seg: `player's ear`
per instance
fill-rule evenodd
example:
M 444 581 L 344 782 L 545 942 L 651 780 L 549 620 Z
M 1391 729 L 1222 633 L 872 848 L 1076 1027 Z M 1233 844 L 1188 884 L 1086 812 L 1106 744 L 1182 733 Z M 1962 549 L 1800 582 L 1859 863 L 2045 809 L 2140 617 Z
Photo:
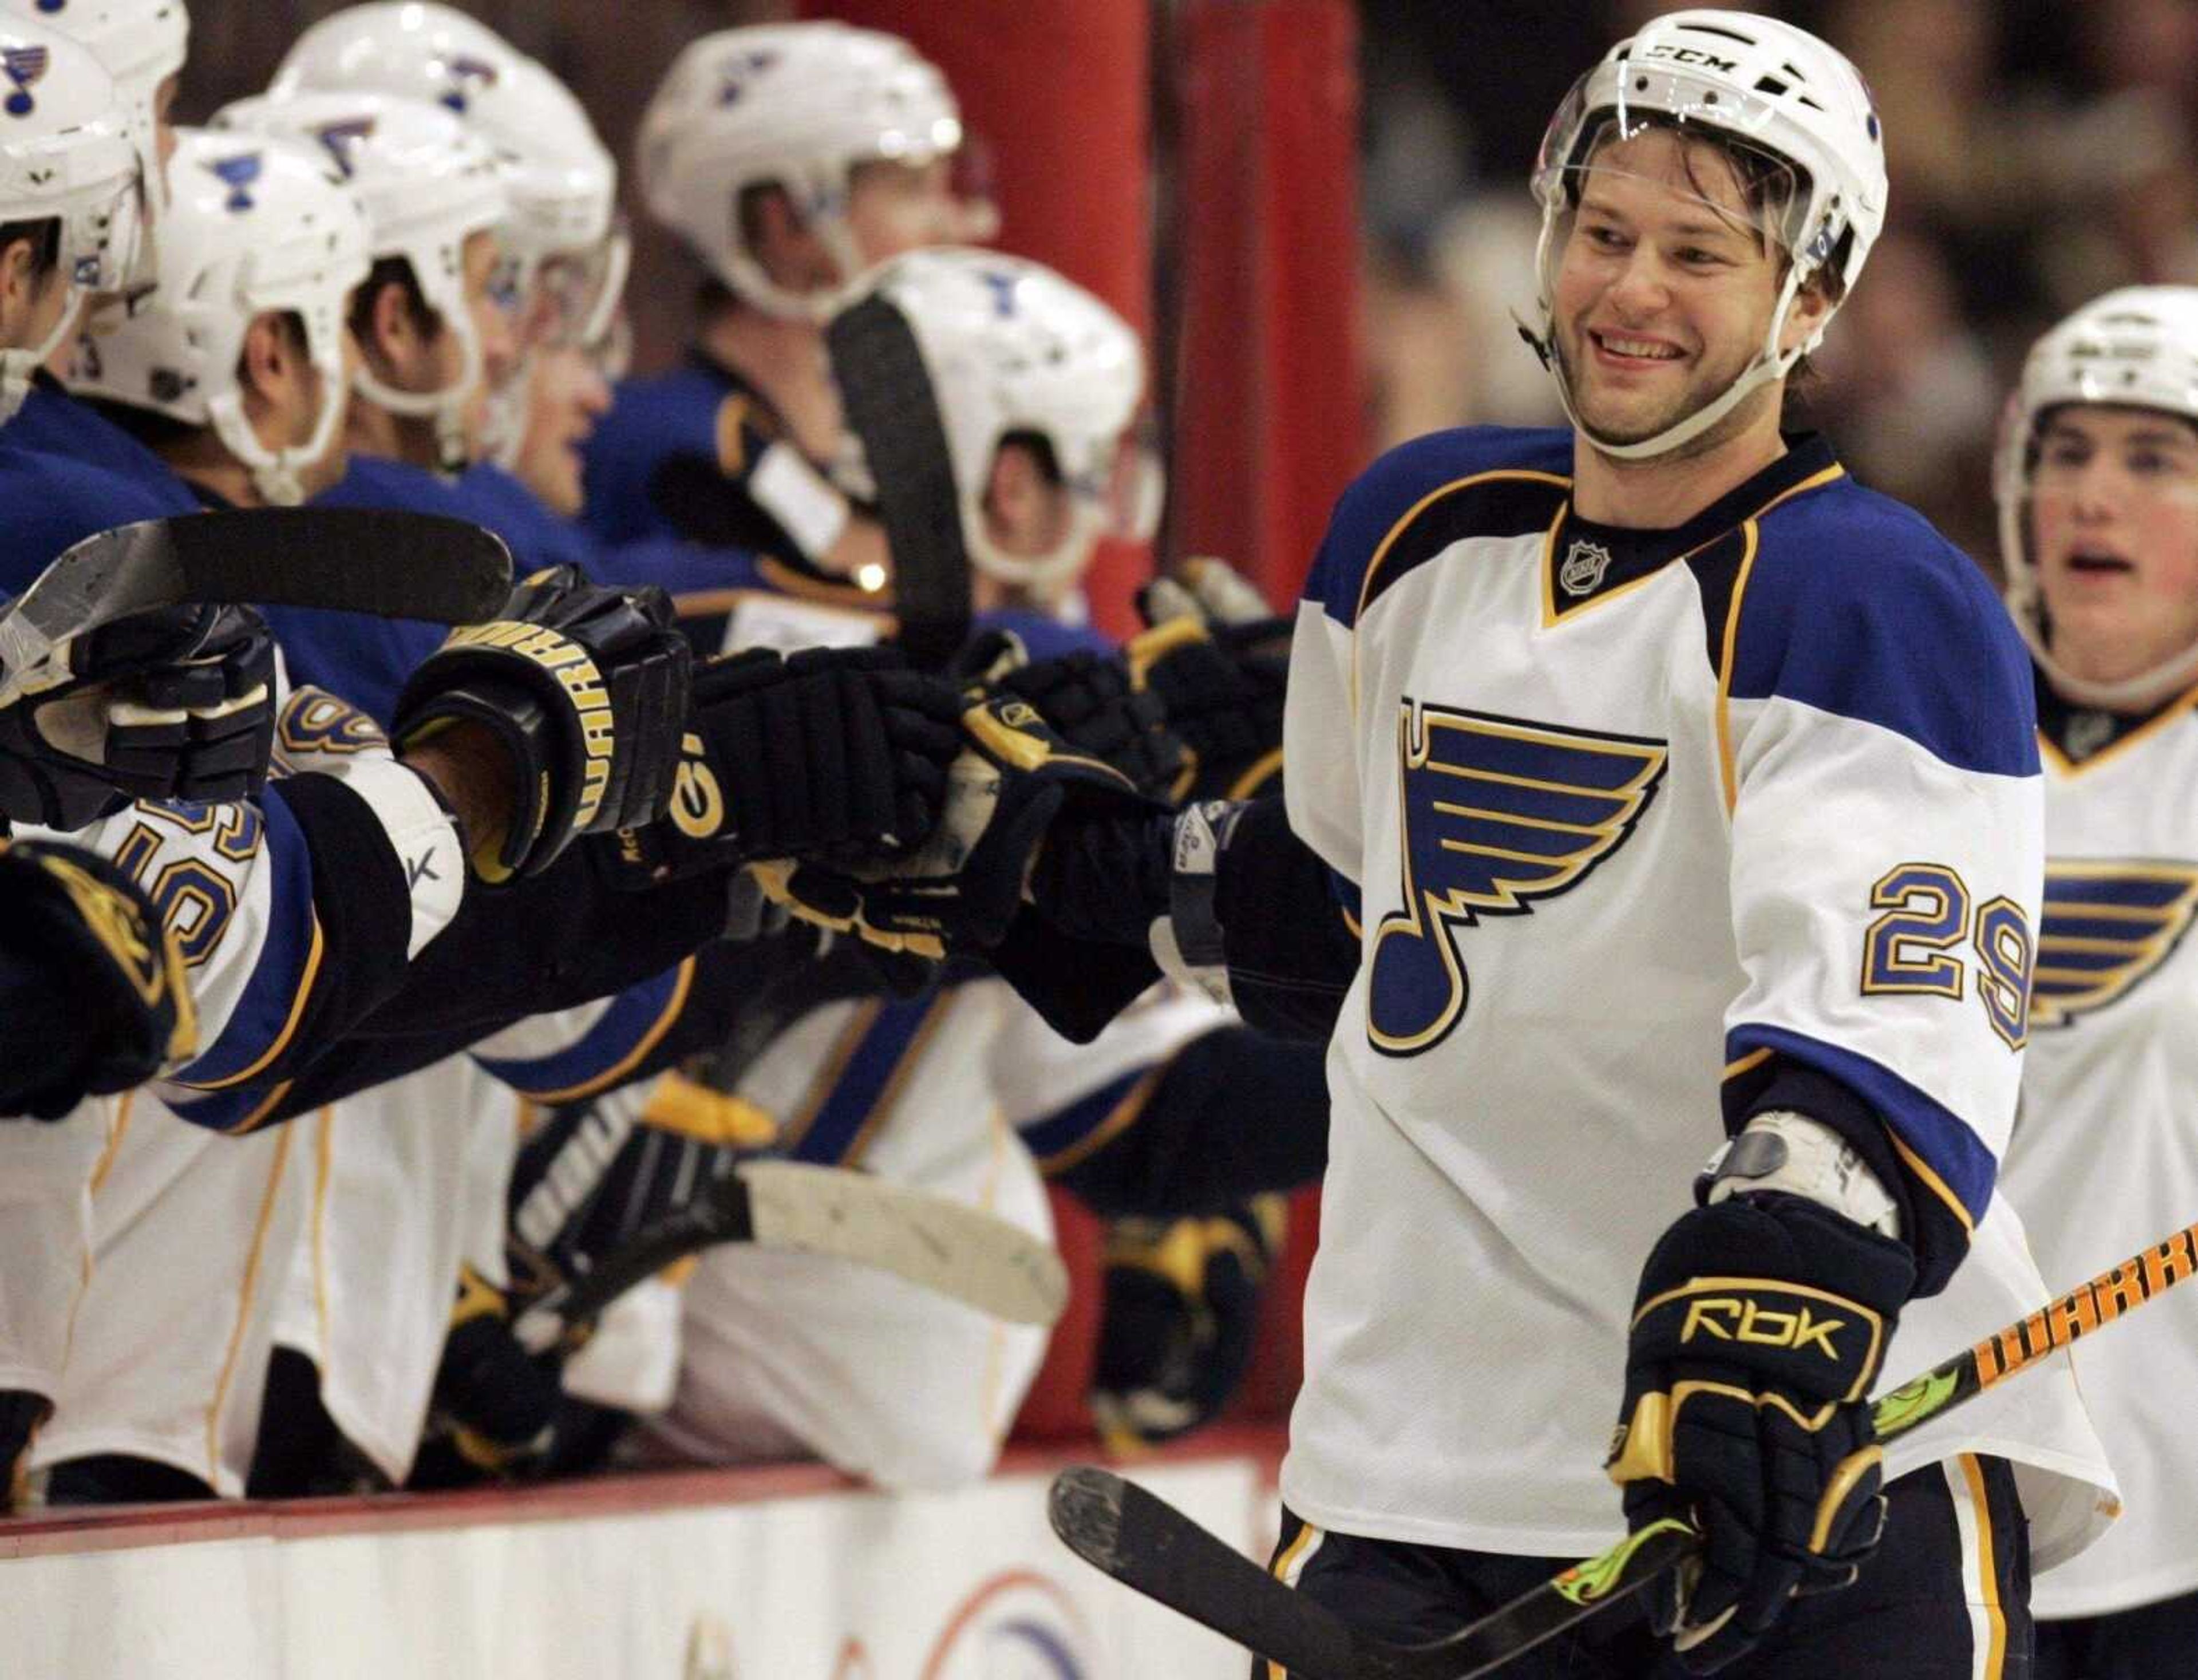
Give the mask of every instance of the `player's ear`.
M 37 240 L 33 235 L 11 238 L 0 249 L 0 341 L 10 342 L 24 334 L 43 288 L 37 258 Z
M 247 327 L 240 357 L 240 372 L 245 388 L 268 401 L 276 401 L 295 375 L 298 358 L 293 354 L 291 343 L 279 315 L 269 311 L 257 316 Z
M 1835 305 L 1828 291 L 1814 278 L 1800 288 L 1788 314 L 1781 335 L 1781 350 L 1789 350 L 1808 340 L 1829 318 Z
M 409 366 L 422 348 L 422 337 L 402 282 L 392 280 L 380 284 L 375 289 L 366 317 L 369 337 L 361 346 L 370 363 L 402 368 Z

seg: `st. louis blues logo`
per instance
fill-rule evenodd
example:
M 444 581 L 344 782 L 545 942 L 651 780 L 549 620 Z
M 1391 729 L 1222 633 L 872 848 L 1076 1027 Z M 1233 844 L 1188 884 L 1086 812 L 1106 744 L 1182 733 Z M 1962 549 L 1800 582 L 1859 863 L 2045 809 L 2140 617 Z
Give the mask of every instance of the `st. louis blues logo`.
M 2158 968 L 2190 928 L 2198 906 L 2198 864 L 2170 860 L 2107 860 L 2049 859 L 2032 997 L 2032 1026 L 2063 1026 L 2124 996 Z
M 745 96 L 755 78 L 775 66 L 779 61 L 780 54 L 769 50 L 753 50 L 731 56 L 718 66 L 720 82 L 717 102 L 722 107 L 736 104 Z
M 13 88 L 4 99 L 4 109 L 11 117 L 22 118 L 33 113 L 37 104 L 29 90 L 45 76 L 49 66 L 49 50 L 43 46 L 25 46 L 0 49 L 0 71 Z
M 224 207 L 231 212 L 241 212 L 251 210 L 255 203 L 249 189 L 264 171 L 263 154 L 253 152 L 212 160 L 205 166 L 230 189 Z
M 449 84 L 439 102 L 456 114 L 466 115 L 478 90 L 494 87 L 501 78 L 496 66 L 477 58 L 458 54 L 445 61 L 445 73 Z
M 996 319 L 1011 319 L 1016 312 L 1019 276 L 1006 270 L 987 270 L 980 276 L 991 295 Z
M 316 138 L 332 159 L 343 177 L 347 180 L 354 175 L 353 151 L 355 148 L 375 133 L 377 125 L 377 118 L 369 115 L 343 120 L 326 125 L 315 131 Z
M 1457 936 L 1485 915 L 1517 915 L 1576 886 L 1625 841 L 1648 805 L 1668 765 L 1668 747 L 1661 741 L 1567 730 L 1529 720 L 1417 706 L 1408 698 L 1400 706 L 1398 729 L 1403 906 L 1383 917 L 1375 932 L 1368 1004 L 1367 1035 L 1375 1049 L 1393 1056 L 1416 1055 L 1438 1043 L 1462 1017 L 1470 990 Z

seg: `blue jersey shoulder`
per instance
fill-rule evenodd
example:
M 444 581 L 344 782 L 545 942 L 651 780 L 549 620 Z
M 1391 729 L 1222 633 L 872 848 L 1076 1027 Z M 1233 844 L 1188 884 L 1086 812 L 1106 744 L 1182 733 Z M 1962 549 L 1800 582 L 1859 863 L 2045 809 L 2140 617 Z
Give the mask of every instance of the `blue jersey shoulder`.
M 1354 626 L 1369 570 L 1393 534 L 1436 492 L 1492 474 L 1497 483 L 1522 474 L 1570 479 L 1573 434 L 1567 428 L 1520 428 L 1484 426 L 1451 429 L 1412 440 L 1385 453 L 1364 471 L 1340 497 L 1307 579 L 1304 598 L 1319 602 L 1337 623 Z
M 598 574 L 596 544 L 582 526 L 555 512 L 527 485 L 498 465 L 485 462 L 468 467 L 452 486 L 468 516 L 503 538 L 513 552 L 515 571 L 520 577 L 553 565 L 573 565 L 591 578 Z
M 2005 608 L 1977 565 L 1912 509 L 1844 478 L 1772 509 L 1759 523 L 1757 552 L 1745 586 L 1729 691 L 1740 699 L 1779 696 L 1897 731 L 1955 768 L 2021 776 L 2038 773 L 2034 697 L 2028 654 Z
M 695 456 L 716 462 L 719 411 L 733 388 L 723 376 L 690 363 L 663 374 L 620 381 L 610 410 L 602 417 L 583 450 L 585 523 L 601 541 L 609 544 L 666 534 L 670 527 L 653 505 L 649 481 L 663 462 L 676 456 Z
M 195 513 L 201 509 L 188 485 L 145 444 L 87 404 L 42 382 L 32 387 L 18 413 L 8 422 L 4 436 L 9 444 L 99 468 L 139 486 L 166 514 Z
M 0 447 L 0 507 L 6 509 L 4 540 L 0 540 L 0 592 L 16 595 L 26 590 L 58 555 L 83 538 L 129 523 L 168 516 L 177 511 L 142 484 L 97 467 L 30 450 Z

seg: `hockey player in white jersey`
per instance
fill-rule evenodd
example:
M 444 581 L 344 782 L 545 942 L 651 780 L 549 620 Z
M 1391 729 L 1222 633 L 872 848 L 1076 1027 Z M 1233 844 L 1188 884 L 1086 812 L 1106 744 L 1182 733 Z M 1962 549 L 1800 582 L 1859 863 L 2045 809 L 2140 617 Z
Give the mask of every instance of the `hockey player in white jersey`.
M 2020 1672 L 2030 1645 L 2027 1577 L 2084 1545 L 2111 1509 L 2113 1479 L 2064 1363 L 1990 1415 L 1953 1417 L 1880 1450 L 1867 1397 L 2027 1311 L 2046 1293 L 1993 1179 L 2012 1123 L 2027 1014 L 2044 820 L 2026 660 L 1978 572 L 1911 513 L 1852 484 L 1822 439 L 1779 432 L 1783 383 L 1858 276 L 1886 209 L 1879 119 L 1853 67 L 1806 32 L 1744 13 L 1689 10 L 1648 23 L 1585 77 L 1552 121 L 1534 182 L 1544 213 L 1536 345 L 1559 381 L 1572 429 L 1436 433 L 1385 456 L 1342 497 L 1301 604 L 1287 700 L 1287 827 L 1272 803 L 1053 823 L 998 959 L 1026 997 L 1067 1015 L 1055 971 L 1096 939 L 1224 974 L 1247 1020 L 1327 1032 L 1333 1123 L 1321 1244 L 1306 1299 L 1306 1370 L 1282 1474 L 1285 1580 L 1388 1639 L 1440 1636 L 1651 1518 L 1687 1513 L 1706 1532 L 1702 1567 L 1513 1664 L 1517 1674 L 1979 1675 Z M 949 858 L 829 887 L 841 917 L 882 932 L 995 939 L 1031 857 L 1032 800 L 1100 793 L 1087 767 L 1047 759 L 1028 735 L 1012 752 L 971 742 L 992 769 Z
M 2009 605 L 2033 652 L 2046 794 L 2045 889 L 2021 1111 L 2003 1181 L 2047 1276 L 2072 1278 L 2189 1221 L 2198 1189 L 2190 1166 L 2191 948 L 2184 938 L 2198 901 L 2198 837 L 2189 815 L 2198 766 L 2198 288 L 2136 288 L 2113 292 L 2077 311 L 2033 347 L 2009 414 L 1996 473 Z M 2190 1341 L 2189 1312 L 2172 1302 L 2139 1333 L 2082 1341 L 2071 1356 L 2126 1491 L 2127 1513 L 2098 1544 L 2040 1579 L 2035 1594 L 2040 1680 L 2128 1680 L 2180 1671 L 2198 1644 L 2198 1462 L 2189 1441 L 2180 1375 Z

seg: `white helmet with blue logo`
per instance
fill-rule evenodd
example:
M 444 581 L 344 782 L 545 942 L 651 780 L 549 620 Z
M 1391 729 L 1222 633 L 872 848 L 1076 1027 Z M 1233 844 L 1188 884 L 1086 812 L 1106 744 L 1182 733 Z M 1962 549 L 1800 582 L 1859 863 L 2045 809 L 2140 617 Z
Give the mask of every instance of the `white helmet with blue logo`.
M 57 221 L 59 270 L 71 293 L 53 329 L 43 343 L 0 348 L 0 422 L 14 416 L 26 394 L 33 375 L 67 340 L 83 294 L 120 290 L 141 271 L 144 222 L 141 167 L 125 108 L 110 78 L 87 48 L 49 26 L 0 17 L 0 223 Z
M 477 20 L 434 0 L 374 0 L 334 14 L 307 30 L 288 52 L 270 90 L 277 97 L 305 91 L 381 92 L 439 103 L 456 114 L 496 150 L 512 205 L 503 241 L 516 295 L 532 301 L 554 263 L 567 273 L 558 282 L 559 338 L 584 345 L 598 344 L 608 331 L 627 274 L 631 247 L 616 215 L 618 168 L 577 99 L 554 75 Z
M 694 42 L 676 60 L 643 115 L 636 151 L 639 182 L 651 214 L 687 243 L 715 276 L 752 307 L 783 318 L 829 317 L 868 265 L 845 217 L 856 166 L 881 160 L 920 166 L 957 151 L 964 139 L 958 107 L 940 71 L 898 37 L 827 20 L 724 29 Z M 799 295 L 773 282 L 742 236 L 739 207 L 743 191 L 768 183 L 782 189 L 800 218 L 822 241 L 840 270 L 841 285 L 820 296 Z
M 89 49 L 113 82 L 118 96 L 126 108 L 132 137 L 137 147 L 148 192 L 156 205 L 165 202 L 159 155 L 160 92 L 163 84 L 183 70 L 188 54 L 189 22 L 184 0 L 0 0 L 0 13 L 42 22 L 60 30 Z M 148 281 L 152 259 L 148 250 L 143 278 Z
M 391 413 L 435 421 L 444 466 L 455 470 L 467 459 L 466 416 L 481 389 L 485 358 L 466 297 L 464 247 L 473 234 L 501 230 L 509 211 L 502 171 L 491 148 L 449 110 L 422 101 L 374 93 L 303 92 L 285 97 L 265 96 L 235 102 L 215 115 L 216 128 L 288 136 L 319 149 L 355 188 L 369 218 L 375 259 L 401 258 L 408 264 L 425 300 L 460 346 L 460 369 L 449 385 L 431 393 L 398 391 L 362 366 L 354 381 L 360 393 Z
M 1024 259 L 980 249 L 939 247 L 904 253 L 878 269 L 865 293 L 890 301 L 906 322 L 922 354 L 952 461 L 965 547 L 978 569 L 1045 599 L 1070 586 L 1089 563 L 1096 541 L 1105 534 L 1135 536 L 1140 519 L 1157 500 L 1156 464 L 1143 458 L 1133 433 L 1146 387 L 1146 359 L 1137 333 L 1104 302 L 1050 269 Z M 984 508 L 1001 444 L 1019 436 L 1041 439 L 1069 496 L 1070 517 L 1061 540 L 1036 556 L 1010 552 L 991 538 Z
M 169 167 L 169 194 L 154 292 L 108 330 L 84 340 L 68 382 L 74 392 L 151 410 L 187 424 L 210 427 L 252 474 L 256 488 L 270 504 L 294 505 L 304 498 L 300 472 L 327 453 L 346 409 L 344 336 L 350 299 L 370 266 L 369 223 L 360 201 L 323 153 L 294 141 L 260 135 L 183 130 Z M 323 377 L 321 409 L 306 442 L 273 451 L 261 443 L 246 416 L 238 370 L 247 329 L 262 314 L 294 312 L 302 323 L 307 357 Z

